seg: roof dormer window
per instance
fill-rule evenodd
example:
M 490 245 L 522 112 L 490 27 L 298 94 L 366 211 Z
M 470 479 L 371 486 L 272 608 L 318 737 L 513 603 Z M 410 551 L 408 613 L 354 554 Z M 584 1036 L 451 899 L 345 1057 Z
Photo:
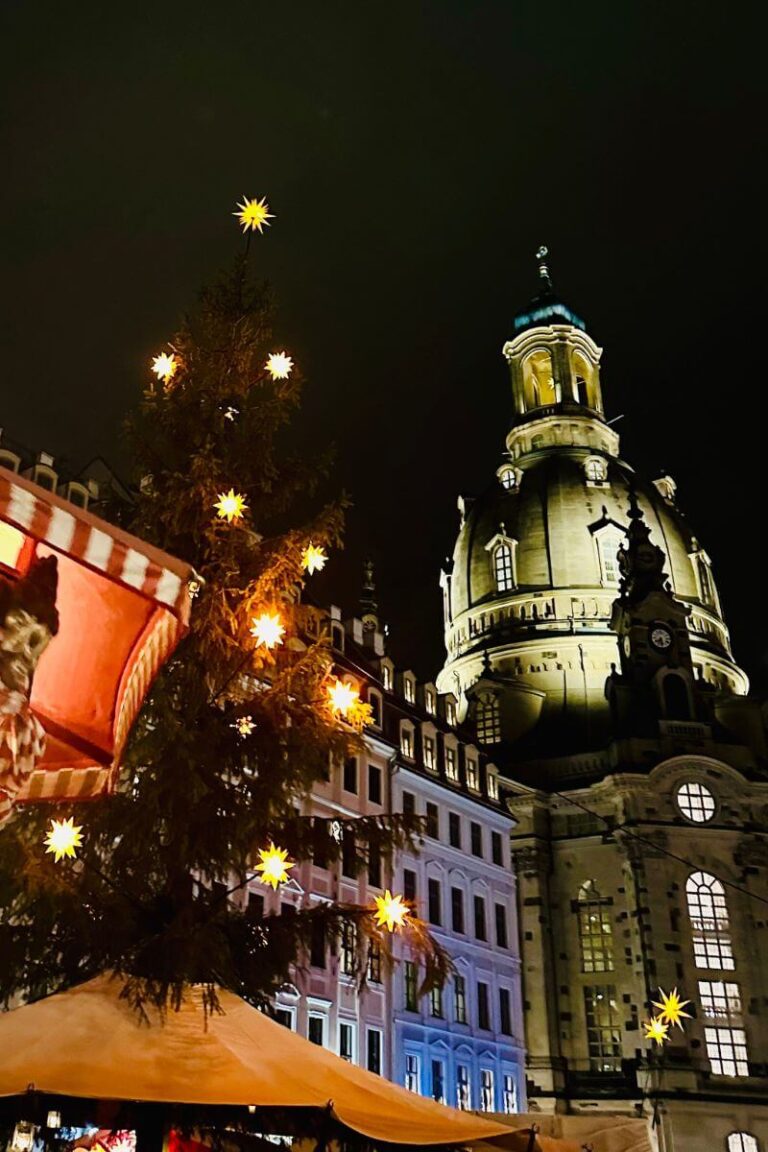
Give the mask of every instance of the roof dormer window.
M 404 676 L 403 681 L 403 694 L 406 701 L 412 705 L 415 701 L 415 682 L 411 676 Z

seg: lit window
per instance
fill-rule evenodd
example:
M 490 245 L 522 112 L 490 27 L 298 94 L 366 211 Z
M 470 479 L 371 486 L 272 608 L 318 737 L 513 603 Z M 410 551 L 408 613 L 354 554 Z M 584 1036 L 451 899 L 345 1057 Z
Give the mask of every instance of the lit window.
M 431 689 L 427 689 L 425 692 L 425 707 L 428 714 L 435 715 L 436 711 L 436 701 L 435 692 Z
M 749 1076 L 749 1071 L 745 1032 L 741 1029 L 706 1027 L 704 1030 L 707 1053 L 713 1074 L 725 1076 Z
M 415 1093 L 420 1092 L 420 1060 L 418 1056 L 414 1054 L 406 1054 L 405 1059 L 405 1071 L 404 1084 L 407 1089 Z
M 493 552 L 494 571 L 497 591 L 503 592 L 512 590 L 514 586 L 513 571 L 513 557 L 511 547 L 507 544 L 500 544 Z
M 599 534 L 598 545 L 602 584 L 614 587 L 619 585 L 621 575 L 618 562 L 618 556 L 621 546 L 622 538 L 618 531 L 606 531 Z
M 345 1022 L 339 1022 L 339 1056 L 343 1059 L 349 1062 L 354 1062 L 355 1026 L 353 1023 Z
M 508 1114 L 517 1113 L 517 1093 L 515 1079 L 511 1074 L 505 1074 L 503 1078 L 502 1103 L 503 1111 Z
M 455 782 L 458 780 L 458 773 L 456 751 L 454 748 L 445 746 L 445 769 L 447 780 Z
M 401 730 L 401 749 L 402 755 L 408 758 L 413 758 L 413 734 L 411 729 L 404 726 Z
M 446 717 L 447 723 L 451 726 L 456 726 L 456 706 L 453 700 L 448 700 L 446 703 Z
M 492 698 L 479 701 L 477 707 L 476 718 L 477 737 L 481 744 L 496 744 L 501 740 L 500 707 L 497 697 Z
M 408 677 L 404 678 L 404 696 L 407 703 L 414 703 L 415 699 L 415 689 L 413 680 Z
M 499 473 L 499 479 L 504 489 L 511 490 L 516 487 L 517 481 L 515 470 L 510 467 L 503 467 Z
M 392 673 L 391 668 L 387 665 L 382 666 L 382 682 L 383 686 L 386 691 L 391 691 L 392 687 Z
M 621 1026 L 615 986 L 588 986 L 584 988 L 584 996 L 590 1064 L 590 1070 L 597 1072 L 612 1072 L 620 1070 L 621 1054 Z
M 493 800 L 498 800 L 499 796 L 498 783 L 498 776 L 493 772 L 487 772 L 487 785 L 488 797 Z
M 493 1070 L 484 1068 L 480 1070 L 480 1106 L 482 1111 L 491 1112 L 495 1110 L 494 1105 L 494 1075 Z
M 442 989 L 438 987 L 434 987 L 431 991 L 430 996 L 430 1015 L 435 1018 L 442 1019 L 444 1015 L 443 1008 L 443 1004 Z
M 436 766 L 435 755 L 435 740 L 433 736 L 423 736 L 423 754 L 424 764 L 427 769 L 434 770 Z
M 471 758 L 467 758 L 466 763 L 466 768 L 467 786 L 474 791 L 479 791 L 479 781 L 477 760 Z
M 601 897 L 592 880 L 580 888 L 577 908 L 581 955 L 581 970 L 586 973 L 610 971 L 614 969 L 612 926 L 608 909 L 611 901 Z
M 749 1133 L 745 1132 L 734 1132 L 729 1135 L 727 1139 L 727 1152 L 759 1152 L 759 1146 L 756 1137 Z
M 703 872 L 694 872 L 689 877 L 685 887 L 693 935 L 694 960 L 697 968 L 720 970 L 735 970 L 731 941 L 729 920 L 723 885 L 715 876 Z
M 25 537 L 18 529 L 4 522 L 0 522 L 0 562 L 10 568 L 16 569 L 25 541 Z
M 471 1094 L 470 1071 L 467 1065 L 458 1064 L 456 1068 L 456 1089 L 457 1107 L 462 1110 L 471 1110 Z M 734 1150 L 734 1152 L 741 1152 L 741 1150 Z M 749 1152 L 745 1148 L 744 1152 Z
M 584 469 L 587 480 L 595 483 L 604 481 L 607 475 L 605 462 L 601 459 L 597 458 L 590 458 L 585 462 Z
M 730 982 L 701 980 L 698 982 L 700 1007 L 703 1015 L 708 1018 L 740 1022 L 742 1011 L 740 990 L 738 984 Z
M 706 823 L 713 817 L 716 806 L 714 795 L 707 787 L 697 782 L 687 782 L 680 786 L 676 795 L 677 803 L 680 810 L 685 817 L 695 823 Z
M 467 1013 L 466 988 L 466 983 L 465 979 L 461 974 L 457 973 L 454 979 L 454 990 L 455 994 L 454 1003 L 455 1023 L 465 1024 L 468 1022 Z

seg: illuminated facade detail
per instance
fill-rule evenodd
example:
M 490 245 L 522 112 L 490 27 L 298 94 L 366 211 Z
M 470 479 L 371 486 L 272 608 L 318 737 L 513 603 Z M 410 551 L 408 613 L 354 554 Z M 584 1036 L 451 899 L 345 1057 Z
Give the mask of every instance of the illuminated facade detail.
M 715 876 L 702 872 L 696 872 L 690 875 L 686 883 L 686 893 L 693 938 L 694 957 L 697 968 L 717 970 L 734 970 L 735 964 L 732 948 L 729 917 L 726 902 L 724 885 Z
M 710 789 L 698 781 L 690 781 L 681 785 L 677 791 L 676 796 L 677 805 L 684 816 L 693 823 L 707 823 L 713 818 L 716 808 L 715 798 Z

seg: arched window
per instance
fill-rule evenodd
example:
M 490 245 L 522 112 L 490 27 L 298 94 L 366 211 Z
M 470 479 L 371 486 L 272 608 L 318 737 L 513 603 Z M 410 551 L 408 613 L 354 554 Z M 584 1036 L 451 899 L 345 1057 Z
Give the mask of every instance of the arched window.
M 499 742 L 501 738 L 500 713 L 499 702 L 495 696 L 491 698 L 479 701 L 477 706 L 476 719 L 477 736 L 480 743 L 485 744 L 494 744 Z
M 559 402 L 559 390 L 555 384 L 551 354 L 546 349 L 540 349 L 531 353 L 523 363 L 523 387 L 525 407 L 526 410 Z
M 577 903 L 578 922 L 581 954 L 581 971 L 587 973 L 614 971 L 613 941 L 611 918 L 608 910 L 611 904 L 610 899 L 601 896 L 592 879 L 581 886 Z
M 607 471 L 605 462 L 601 458 L 594 457 L 586 460 L 584 467 L 585 475 L 588 481 L 595 483 L 606 481 Z
M 494 551 L 493 555 L 494 571 L 497 591 L 502 592 L 509 591 L 514 588 L 513 555 L 511 546 L 506 543 L 500 543 Z
M 727 1138 L 727 1152 L 759 1152 L 759 1147 L 758 1142 L 755 1136 L 747 1132 L 732 1132 Z
M 664 676 L 662 687 L 665 713 L 667 719 L 690 719 L 691 711 L 687 684 L 684 678 L 676 673 L 672 672 Z
M 510 466 L 504 466 L 499 470 L 498 475 L 499 480 L 503 488 L 507 490 L 511 490 L 515 488 L 517 484 L 517 476 L 514 468 Z
M 600 533 L 598 537 L 598 549 L 601 579 L 603 586 L 618 587 L 620 580 L 620 572 L 618 562 L 618 554 L 621 546 L 622 536 L 618 530 L 607 530 Z
M 690 875 L 686 884 L 688 909 L 693 935 L 693 946 L 696 968 L 718 970 L 734 970 L 735 966 L 732 949 L 729 920 L 723 884 L 714 876 L 705 872 L 697 871 Z

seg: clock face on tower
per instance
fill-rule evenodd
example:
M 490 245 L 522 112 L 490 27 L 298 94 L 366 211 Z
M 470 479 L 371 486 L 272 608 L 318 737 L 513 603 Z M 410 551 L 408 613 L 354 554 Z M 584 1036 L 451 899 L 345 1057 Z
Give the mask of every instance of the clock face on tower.
M 631 654 L 631 640 L 629 634 L 625 634 L 623 638 L 623 648 L 625 656 L 629 658 Z
M 649 641 L 652 647 L 658 651 L 665 652 L 671 647 L 673 639 L 672 633 L 666 625 L 659 623 L 649 626 Z

